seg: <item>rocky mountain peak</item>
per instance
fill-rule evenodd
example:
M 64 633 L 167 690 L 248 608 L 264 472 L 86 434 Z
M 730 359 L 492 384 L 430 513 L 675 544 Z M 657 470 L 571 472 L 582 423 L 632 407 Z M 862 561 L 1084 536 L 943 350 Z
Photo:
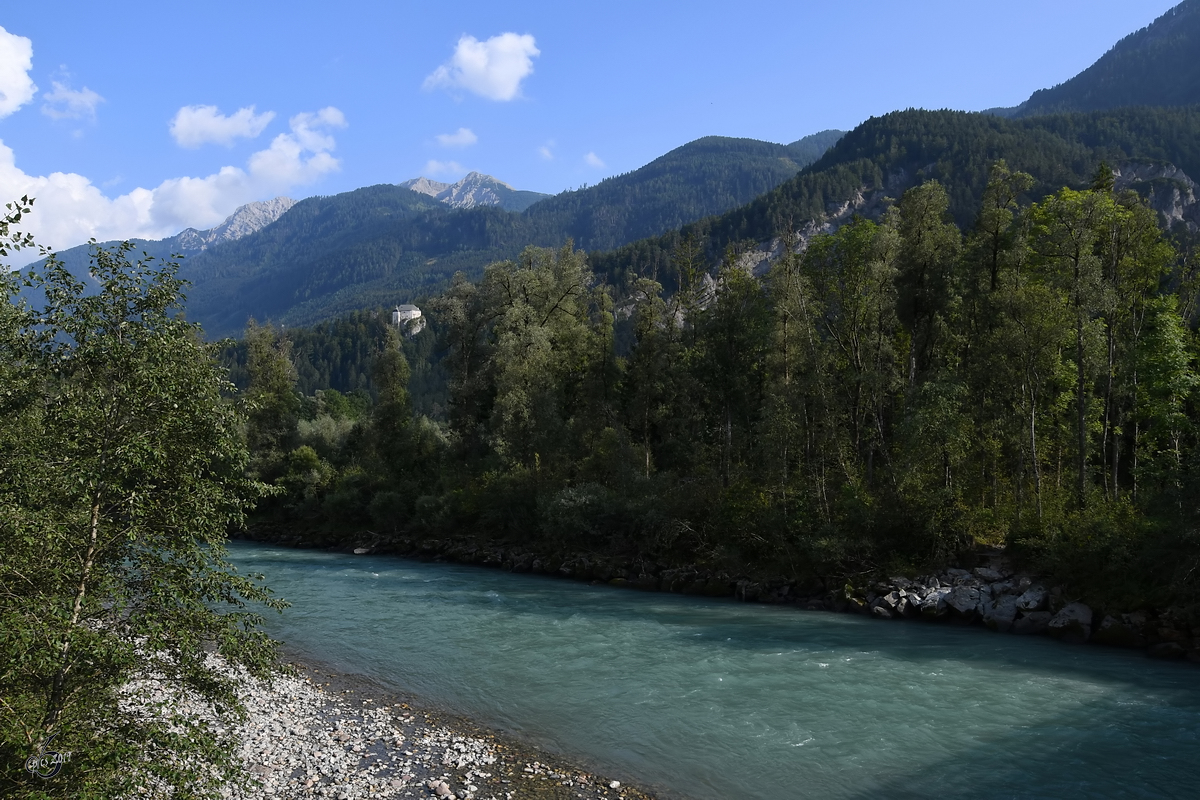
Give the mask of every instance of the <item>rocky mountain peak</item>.
M 183 250 L 203 250 L 211 245 L 236 240 L 256 232 L 275 221 L 293 206 L 297 201 L 286 197 L 277 197 L 271 200 L 254 202 L 240 206 L 225 221 L 211 229 L 200 231 L 190 228 L 185 230 L 173 238 L 177 240 L 177 246 Z
M 469 208 L 481 205 L 500 205 L 503 199 L 501 194 L 516 191 L 511 186 L 490 176 L 473 171 L 448 189 L 440 199 L 453 207 L 462 208 Z
M 208 232 L 215 241 L 229 241 L 238 239 L 255 232 L 276 220 L 295 205 L 296 201 L 287 197 L 277 197 L 273 199 L 246 204 L 236 209 L 234 213 L 222 223 Z
M 438 199 L 440 195 L 451 187 L 451 184 L 436 181 L 423 177 L 419 177 L 402 182 L 398 185 L 403 188 Z
M 479 206 L 499 206 L 512 210 L 525 207 L 543 195 L 530 192 L 520 192 L 510 185 L 489 175 L 474 171 L 455 183 L 449 184 L 431 180 L 422 176 L 402 182 L 399 186 L 427 195 L 454 208 L 471 208 Z

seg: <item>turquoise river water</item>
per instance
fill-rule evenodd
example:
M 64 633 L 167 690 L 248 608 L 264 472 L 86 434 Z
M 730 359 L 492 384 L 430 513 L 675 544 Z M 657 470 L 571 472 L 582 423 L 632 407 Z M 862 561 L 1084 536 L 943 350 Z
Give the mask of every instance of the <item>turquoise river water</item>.
M 606 773 L 694 798 L 829 798 L 925 797 L 1032 798 L 1200 797 L 1200 667 L 1152 661 L 1137 653 L 995 634 L 980 629 L 879 621 L 852 616 L 634 591 L 456 565 L 422 563 L 390 557 L 351 556 L 233 543 L 230 556 L 240 570 L 265 573 L 269 585 L 294 606 L 268 620 L 268 631 L 293 648 L 342 671 L 365 675 L 378 683 L 523 737 L 532 743 L 585 761 Z

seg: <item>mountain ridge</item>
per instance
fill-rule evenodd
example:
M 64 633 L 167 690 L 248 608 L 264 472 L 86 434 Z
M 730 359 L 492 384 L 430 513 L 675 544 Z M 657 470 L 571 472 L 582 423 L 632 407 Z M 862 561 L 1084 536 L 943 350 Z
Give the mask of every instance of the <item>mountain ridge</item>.
M 1195 210 L 1185 200 L 1193 188 L 1178 177 L 1168 186 L 1172 167 L 1185 176 L 1200 174 L 1200 107 L 1149 110 L 1136 108 L 1012 119 L 975 112 L 907 110 L 871 118 L 847 134 L 820 159 L 796 176 L 740 208 L 591 257 L 594 269 L 624 291 L 633 277 L 648 276 L 672 284 L 676 277 L 671 255 L 685 237 L 694 237 L 710 265 L 719 262 L 730 245 L 746 255 L 744 266 L 760 272 L 787 227 L 802 237 L 831 230 L 854 216 L 877 216 L 906 190 L 926 180 L 935 179 L 946 185 L 954 222 L 964 229 L 972 225 L 992 163 L 1004 158 L 1011 169 L 1029 172 L 1036 180 L 1025 201 L 1068 187 L 1086 187 L 1101 162 L 1123 165 L 1152 163 L 1163 167 L 1165 174 L 1136 183 L 1145 197 L 1154 189 L 1167 221 L 1190 221 Z M 1182 203 L 1176 212 L 1166 210 Z
M 453 208 L 470 208 L 487 205 L 500 207 L 509 211 L 523 211 L 531 205 L 550 196 L 542 193 L 516 189 L 511 185 L 493 177 L 473 170 L 462 179 L 454 183 L 439 182 L 422 176 L 402 182 L 399 186 L 434 198 Z
M 609 248 L 741 205 L 799 172 L 806 156 L 794 146 L 725 137 L 708 137 L 679 147 L 642 168 L 586 188 L 543 199 L 519 213 L 488 204 L 456 209 L 431 195 L 390 183 L 301 201 L 272 225 L 240 240 L 209 248 L 186 259 L 181 276 L 190 280 L 188 317 L 203 324 L 209 337 L 239 334 L 250 316 L 295 325 L 308 324 L 364 307 L 412 301 L 448 282 L 456 271 L 476 275 L 487 263 L 516 257 L 527 244 L 558 247 L 569 239 L 590 250 Z M 824 132 L 824 141 L 799 140 L 813 151 L 842 132 Z M 445 192 L 426 180 L 426 191 Z
M 273 222 L 295 205 L 296 201 L 288 197 L 279 196 L 270 200 L 253 202 L 240 206 L 220 224 L 210 229 L 200 231 L 193 228 L 188 228 L 176 235 L 159 241 L 165 242 L 171 240 L 177 241 L 181 250 L 203 250 L 212 245 L 239 239 L 254 233 Z
M 1056 86 L 1036 91 L 1025 102 L 1013 109 L 992 109 L 1018 117 L 1080 111 L 1098 111 L 1131 106 L 1174 107 L 1200 103 L 1200 17 L 1200 0 L 1184 0 L 1148 25 L 1124 37 L 1088 68 Z

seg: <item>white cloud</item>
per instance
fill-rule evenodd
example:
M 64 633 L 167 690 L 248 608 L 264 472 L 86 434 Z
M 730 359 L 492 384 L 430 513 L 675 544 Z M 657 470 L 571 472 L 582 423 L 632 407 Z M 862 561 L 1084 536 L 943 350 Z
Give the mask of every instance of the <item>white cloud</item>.
M 153 189 L 138 188 L 112 199 L 83 175 L 57 172 L 46 176 L 28 175 L 17 167 L 13 150 L 0 142 L 0 198 L 36 197 L 33 213 L 22 220 L 21 229 L 33 233 L 38 243 L 60 251 L 92 239 L 165 238 L 187 227 L 208 228 L 220 223 L 241 204 L 272 197 L 315 181 L 339 168 L 339 161 L 330 154 L 336 144 L 328 129 L 346 127 L 342 112 L 331 107 L 315 113 L 298 114 L 290 119 L 291 132 L 276 136 L 269 147 L 251 155 L 245 169 L 229 165 L 204 178 L 188 177 L 167 179 Z M 33 251 L 21 251 L 24 258 L 23 264 L 37 257 Z
M 216 106 L 208 105 L 200 106 L 195 105 L 181 107 L 170 123 L 170 134 L 181 147 L 196 148 L 208 143 L 213 143 L 231 146 L 237 138 L 256 138 L 276 115 L 270 111 L 255 115 L 255 106 L 244 107 L 230 115 L 222 115 Z
M 552 150 L 555 145 L 555 140 L 549 140 L 537 150 L 544 160 L 554 160 L 555 157 Z
M 30 39 L 9 33 L 0 26 L 0 118 L 7 117 L 32 99 L 38 89 L 28 74 L 32 67 L 32 43 Z
M 520 95 L 520 82 L 533 72 L 532 58 L 540 55 L 533 36 L 528 34 L 503 33 L 481 42 L 469 35 L 462 35 L 450 60 L 427 77 L 423 85 L 426 90 L 437 88 L 461 88 L 492 100 L 509 101 Z
M 475 144 L 478 140 L 477 135 L 469 129 L 461 126 L 456 133 L 450 134 L 440 134 L 436 137 L 439 144 L 444 147 L 466 147 Z
M 42 110 L 44 114 L 54 119 L 85 119 L 94 120 L 97 106 L 105 100 L 102 96 L 86 87 L 76 91 L 60 81 L 52 81 L 53 91 L 44 95 Z
M 448 161 L 430 160 L 425 164 L 424 173 L 431 175 L 459 175 L 465 173 L 466 169 L 460 164 L 454 161 Z
M 583 157 L 586 164 L 594 168 L 602 169 L 606 167 L 605 163 L 593 152 L 589 152 Z

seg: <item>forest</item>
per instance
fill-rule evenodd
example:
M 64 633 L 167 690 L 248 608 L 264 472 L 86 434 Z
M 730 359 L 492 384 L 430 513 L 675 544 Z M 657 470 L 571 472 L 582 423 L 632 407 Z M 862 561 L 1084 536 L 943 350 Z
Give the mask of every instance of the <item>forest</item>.
M 1123 164 L 1133 160 L 1173 164 L 1189 175 L 1200 175 L 1200 108 L 1122 108 L 1103 112 L 1059 114 L 1012 121 L 988 114 L 910 109 L 873 117 L 850 132 L 806 170 L 749 203 L 720 216 L 703 219 L 663 235 L 635 242 L 591 257 L 593 269 L 619 288 L 629 287 L 639 276 L 652 275 L 670 285 L 675 279 L 670 260 L 682 237 L 694 237 L 709 260 L 719 259 L 729 245 L 770 240 L 785 228 L 823 218 L 831 208 L 861 195 L 864 216 L 873 216 L 877 205 L 926 180 L 938 180 L 946 189 L 951 217 L 963 229 L 973 225 L 989 181 L 990 167 L 999 159 L 1034 178 L 1020 200 L 1027 203 L 1066 186 L 1087 186 L 1098 163 Z
M 280 487 L 253 515 L 259 531 L 300 530 L 307 544 L 468 536 L 483 542 L 521 543 L 542 552 L 603 554 L 667 565 L 700 564 L 751 575 L 784 574 L 832 583 L 926 570 L 978 545 L 1004 545 L 1030 568 L 1055 576 L 1080 596 L 1122 608 L 1197 600 L 1200 379 L 1196 330 L 1200 264 L 1187 240 L 1167 235 L 1138 193 L 1114 191 L 1112 170 L 1103 164 L 1081 190 L 1063 188 L 1026 203 L 1036 180 L 1000 161 L 990 167 L 973 220 L 962 229 L 946 185 L 931 179 L 908 190 L 875 220 L 859 218 L 802 246 L 791 239 L 762 281 L 737 266 L 738 249 L 730 245 L 714 265 L 697 236 L 681 236 L 669 256 L 675 290 L 645 276 L 620 291 L 575 248 L 527 248 L 518 259 L 491 264 L 477 284 L 461 276 L 426 308 L 437 337 L 405 341 L 376 314 L 328 328 L 323 336 L 252 325 L 243 346 L 226 350 L 246 386 L 252 477 Z M 318 392 L 296 369 L 332 340 L 370 342 L 370 377 Z

